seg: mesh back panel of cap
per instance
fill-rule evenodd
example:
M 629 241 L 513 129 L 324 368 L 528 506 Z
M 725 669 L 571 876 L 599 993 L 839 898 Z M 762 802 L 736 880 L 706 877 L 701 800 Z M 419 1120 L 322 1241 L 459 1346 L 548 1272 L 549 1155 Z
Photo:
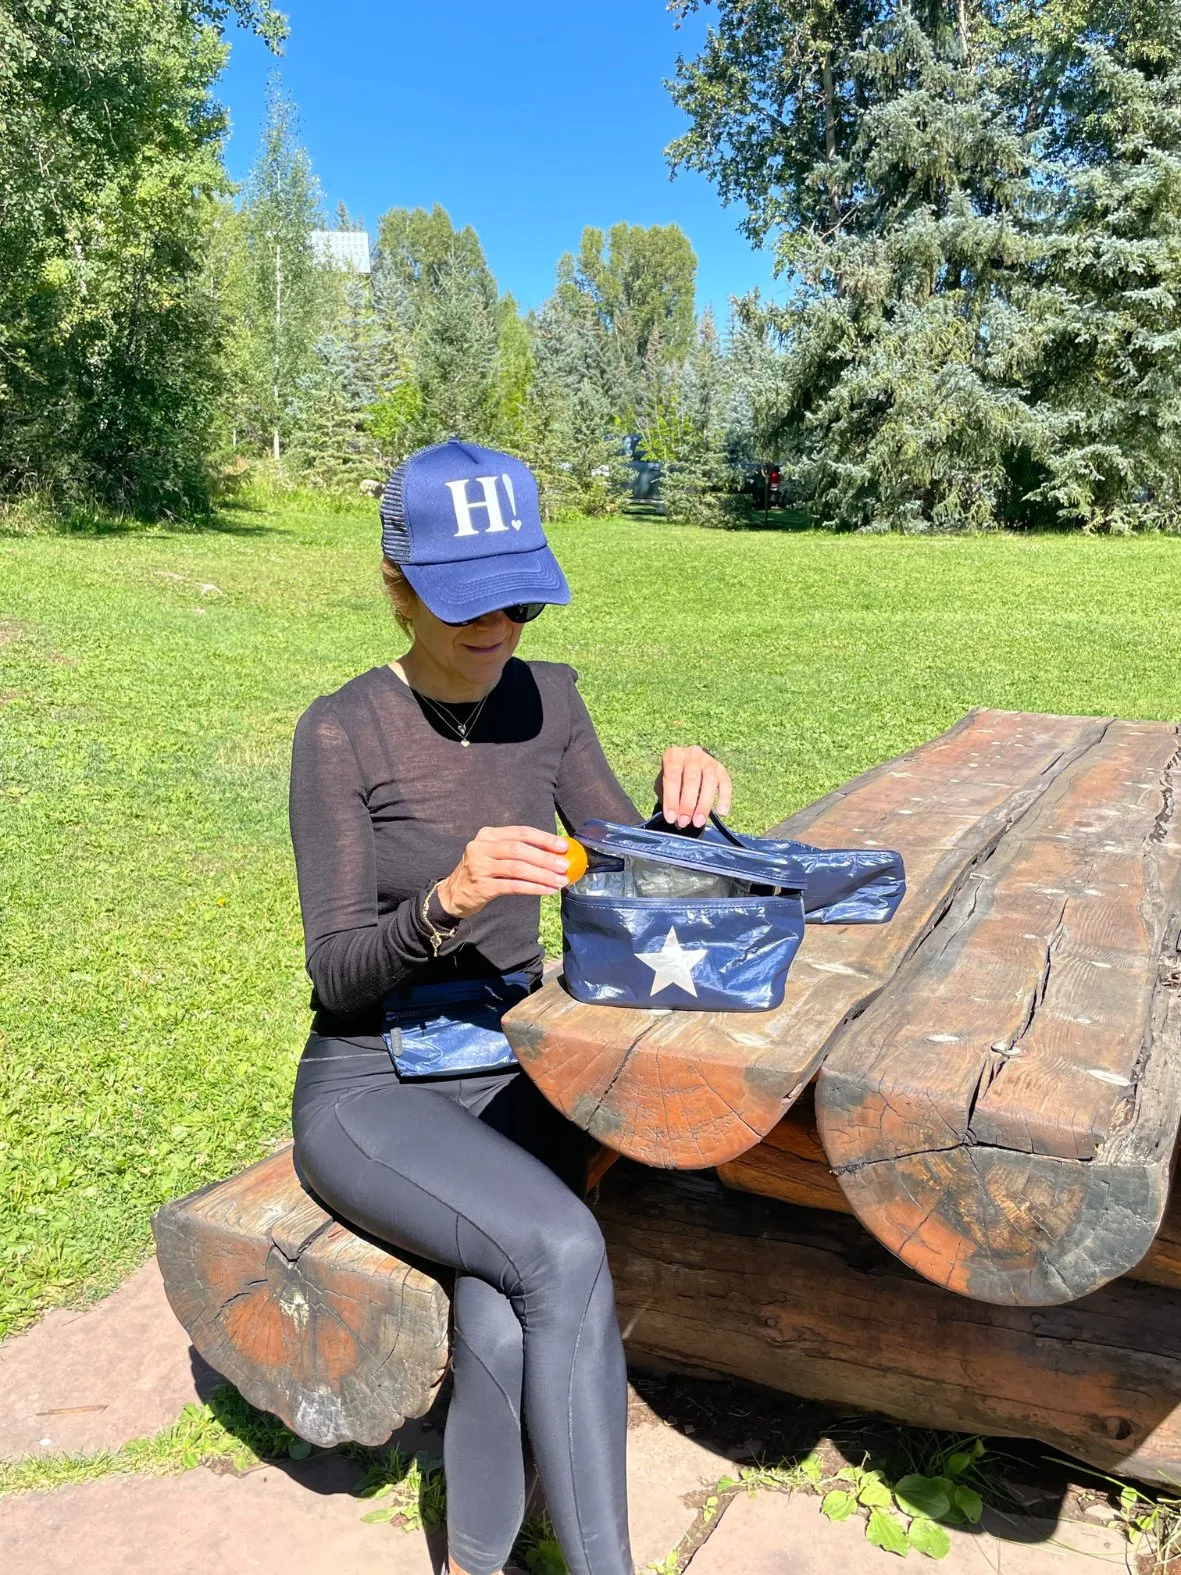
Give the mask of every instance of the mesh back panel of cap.
M 396 563 L 408 562 L 411 550 L 410 534 L 405 519 L 403 497 L 403 488 L 406 465 L 405 461 L 391 473 L 383 492 L 380 507 L 380 516 L 382 528 L 382 549 L 384 557 Z
M 440 443 L 427 445 L 413 452 L 397 466 L 389 478 L 383 492 L 379 511 L 382 528 L 382 550 L 385 557 L 396 563 L 411 561 L 412 551 L 410 532 L 405 516 L 403 492 L 406 472 L 410 463 L 423 455 L 445 447 L 459 439 L 452 438 Z

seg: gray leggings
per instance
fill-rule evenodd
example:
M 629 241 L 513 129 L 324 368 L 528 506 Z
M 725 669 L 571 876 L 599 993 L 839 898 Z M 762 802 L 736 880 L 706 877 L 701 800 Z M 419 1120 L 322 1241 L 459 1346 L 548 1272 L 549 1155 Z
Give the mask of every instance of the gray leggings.
M 302 1178 L 331 1210 L 381 1240 L 455 1269 L 453 1394 L 444 1441 L 450 1557 L 472 1575 L 490 1575 L 503 1568 L 524 1512 L 522 1409 L 552 1520 L 572 1575 L 632 1575 L 626 1512 L 626 1374 L 602 1235 L 580 1195 L 587 1157 L 587 1139 L 551 1107 L 519 1071 L 466 1078 L 402 1083 L 385 1051 L 312 1034 L 298 1070 L 293 1111 L 295 1154 Z

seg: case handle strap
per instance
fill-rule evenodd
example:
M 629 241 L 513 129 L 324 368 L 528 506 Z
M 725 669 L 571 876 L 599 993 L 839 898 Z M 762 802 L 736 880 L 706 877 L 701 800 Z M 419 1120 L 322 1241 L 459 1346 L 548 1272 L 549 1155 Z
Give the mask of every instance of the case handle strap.
M 711 810 L 710 819 L 714 826 L 731 845 L 740 848 L 745 848 L 746 845 L 740 836 L 731 830 L 716 811 Z
M 716 811 L 710 810 L 710 820 L 726 842 L 737 848 L 746 849 L 747 845 L 741 837 L 730 829 Z M 662 805 L 657 803 L 649 822 L 649 826 L 658 821 L 662 822 Z M 698 835 L 697 827 L 686 828 L 686 834 Z M 654 829 L 662 829 L 658 826 Z

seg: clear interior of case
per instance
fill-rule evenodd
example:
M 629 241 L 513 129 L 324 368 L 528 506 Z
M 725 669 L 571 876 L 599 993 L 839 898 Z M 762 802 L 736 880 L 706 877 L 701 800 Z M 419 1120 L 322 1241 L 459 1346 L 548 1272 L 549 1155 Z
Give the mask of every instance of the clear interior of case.
M 746 896 L 755 889 L 751 882 L 635 857 L 614 857 L 591 852 L 587 872 L 568 889 L 576 895 L 622 898 L 711 899 Z

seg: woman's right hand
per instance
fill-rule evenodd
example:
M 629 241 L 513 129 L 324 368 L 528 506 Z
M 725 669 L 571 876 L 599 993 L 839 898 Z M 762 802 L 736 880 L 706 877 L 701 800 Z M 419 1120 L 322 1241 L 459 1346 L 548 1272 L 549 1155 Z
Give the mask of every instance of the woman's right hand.
M 483 827 L 466 846 L 459 865 L 436 889 L 445 911 L 459 919 L 471 917 L 498 897 L 513 894 L 545 896 L 562 889 L 568 882 L 567 839 L 529 826 Z

